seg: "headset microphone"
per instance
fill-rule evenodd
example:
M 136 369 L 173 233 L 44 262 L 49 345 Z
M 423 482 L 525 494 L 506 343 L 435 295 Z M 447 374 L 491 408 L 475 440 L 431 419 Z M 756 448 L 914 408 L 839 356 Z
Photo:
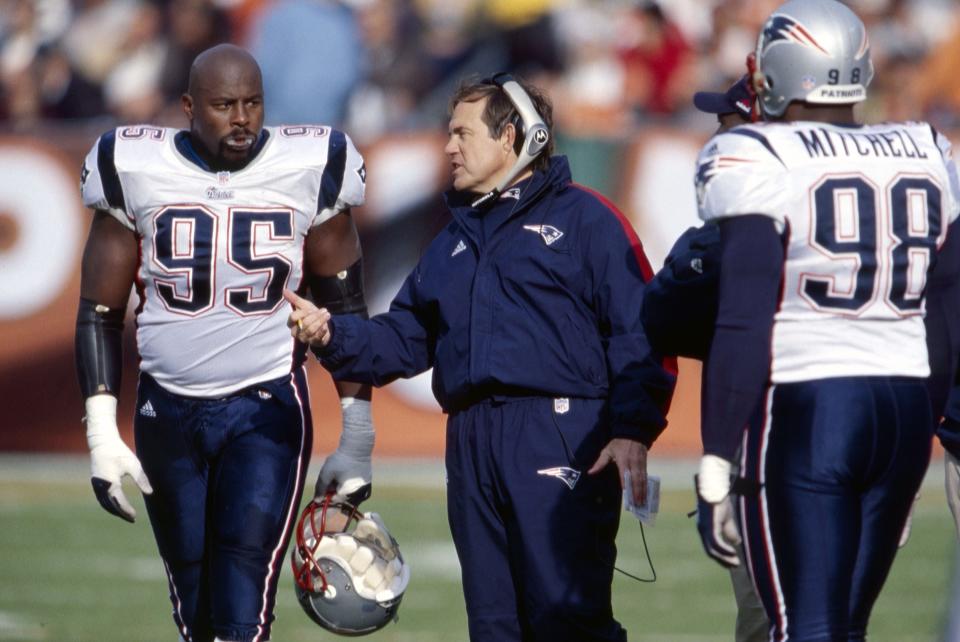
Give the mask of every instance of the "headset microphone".
M 523 124 L 523 131 L 516 134 L 524 136 L 524 142 L 516 162 L 498 186 L 472 203 L 472 207 L 477 208 L 487 206 L 498 197 L 525 168 L 545 149 L 550 137 L 549 129 L 528 95 L 519 83 L 508 73 L 502 72 L 494 75 L 489 81 L 503 90 L 520 116 Z

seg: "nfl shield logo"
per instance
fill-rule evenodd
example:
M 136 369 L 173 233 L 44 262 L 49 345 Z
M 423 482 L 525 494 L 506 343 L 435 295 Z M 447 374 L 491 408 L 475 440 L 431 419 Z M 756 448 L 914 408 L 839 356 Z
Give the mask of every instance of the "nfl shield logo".
M 554 400 L 554 412 L 557 414 L 565 414 L 569 411 L 570 403 L 569 398 L 558 398 Z
M 230 171 L 222 171 L 217 173 L 218 184 L 223 185 L 228 185 L 230 178 Z

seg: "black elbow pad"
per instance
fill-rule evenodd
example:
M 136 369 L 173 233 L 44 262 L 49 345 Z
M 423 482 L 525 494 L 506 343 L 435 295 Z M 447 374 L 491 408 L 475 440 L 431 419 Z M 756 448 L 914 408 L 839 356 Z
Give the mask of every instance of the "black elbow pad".
M 314 303 L 319 307 L 324 307 L 332 314 L 358 314 L 367 319 L 368 314 L 364 298 L 362 259 L 358 259 L 353 265 L 335 275 L 331 276 L 308 275 L 307 280 Z
M 111 308 L 82 297 L 79 304 L 75 337 L 75 355 L 77 372 L 82 394 L 85 399 L 96 394 L 108 393 L 119 397 L 122 363 L 122 336 L 125 309 L 121 308 Z

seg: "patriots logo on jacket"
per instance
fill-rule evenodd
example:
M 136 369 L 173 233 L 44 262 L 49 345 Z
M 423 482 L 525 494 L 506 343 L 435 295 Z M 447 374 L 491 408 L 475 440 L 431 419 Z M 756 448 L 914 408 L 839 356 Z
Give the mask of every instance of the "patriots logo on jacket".
M 783 41 L 791 42 L 815 49 L 826 55 L 830 55 L 803 26 L 792 17 L 783 15 L 773 15 L 765 26 L 762 37 L 764 53 L 771 46 L 778 42 Z
M 557 228 L 551 225 L 524 225 L 523 229 L 537 233 L 541 236 L 546 245 L 550 246 L 551 245 L 562 237 L 564 233 Z
M 580 471 L 567 467 L 552 467 L 538 470 L 536 474 L 546 476 L 555 477 L 567 485 L 569 489 L 573 490 L 581 474 Z

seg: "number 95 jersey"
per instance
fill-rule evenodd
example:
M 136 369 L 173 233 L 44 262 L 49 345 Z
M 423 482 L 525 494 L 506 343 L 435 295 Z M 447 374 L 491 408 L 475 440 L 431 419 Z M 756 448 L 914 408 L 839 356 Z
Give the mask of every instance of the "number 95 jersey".
M 844 376 L 929 376 L 923 319 L 926 279 L 960 206 L 960 187 L 948 142 L 925 123 L 892 123 L 868 126 L 835 126 L 815 121 L 745 125 L 710 139 L 698 157 L 696 184 L 700 217 L 706 221 L 753 214 L 768 216 L 785 236 L 785 261 L 781 300 L 774 320 L 771 377 L 774 384 Z
M 173 393 L 198 397 L 221 397 L 261 381 L 281 377 L 294 367 L 294 343 L 285 324 L 289 310 L 282 297 L 283 287 L 297 289 L 302 279 L 304 240 L 310 229 L 342 211 L 363 204 L 365 171 L 362 158 L 347 135 L 327 127 L 307 126 L 264 128 L 250 163 L 236 172 L 210 171 L 191 146 L 188 132 L 167 128 L 122 126 L 99 137 L 85 160 L 80 184 L 84 205 L 107 212 L 136 233 L 141 248 L 136 285 L 140 299 L 137 315 L 137 339 L 142 369 Z

